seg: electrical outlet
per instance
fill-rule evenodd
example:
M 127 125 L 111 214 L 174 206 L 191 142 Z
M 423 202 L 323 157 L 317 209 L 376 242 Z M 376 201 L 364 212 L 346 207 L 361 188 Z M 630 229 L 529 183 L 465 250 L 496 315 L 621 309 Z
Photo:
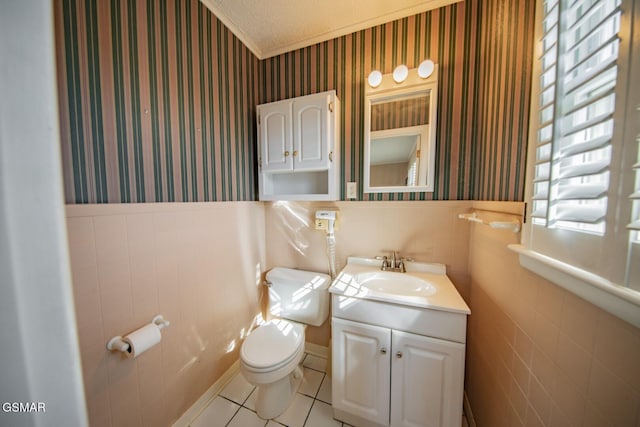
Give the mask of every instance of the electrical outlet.
M 356 199 L 357 197 L 357 182 L 347 182 L 347 199 Z

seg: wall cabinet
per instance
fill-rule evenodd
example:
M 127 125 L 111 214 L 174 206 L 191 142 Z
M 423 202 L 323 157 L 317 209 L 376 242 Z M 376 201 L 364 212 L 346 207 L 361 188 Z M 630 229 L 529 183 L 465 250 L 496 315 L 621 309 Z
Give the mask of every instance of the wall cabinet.
M 259 176 L 259 200 L 338 200 L 339 148 L 339 101 L 334 90 L 316 94 L 260 105 L 257 111 L 258 128 Z
M 465 344 L 332 317 L 333 341 L 333 408 L 338 418 L 355 425 L 448 427 L 461 424 Z

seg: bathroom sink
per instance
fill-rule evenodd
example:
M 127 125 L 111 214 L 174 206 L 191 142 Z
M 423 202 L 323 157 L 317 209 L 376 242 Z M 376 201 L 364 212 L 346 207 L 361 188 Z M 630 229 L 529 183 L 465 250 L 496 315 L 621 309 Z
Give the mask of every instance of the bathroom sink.
M 355 275 L 354 279 L 361 287 L 375 292 L 400 295 L 413 296 L 427 296 L 432 295 L 438 290 L 433 284 L 423 279 L 410 274 L 404 273 L 384 271 L 366 271 Z
M 386 271 L 381 270 L 379 260 L 357 257 L 349 257 L 347 264 L 334 281 L 329 290 L 331 294 L 343 297 L 358 298 L 439 310 L 463 313 L 470 313 L 469 309 L 446 274 L 446 267 L 441 264 L 433 263 L 405 262 L 406 273 Z

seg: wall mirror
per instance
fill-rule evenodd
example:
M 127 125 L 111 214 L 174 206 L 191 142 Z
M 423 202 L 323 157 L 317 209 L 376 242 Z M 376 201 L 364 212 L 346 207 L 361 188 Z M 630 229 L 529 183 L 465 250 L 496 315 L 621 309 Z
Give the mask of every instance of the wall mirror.
M 425 78 L 419 76 L 418 69 L 407 70 L 405 80 L 399 83 L 395 80 L 393 74 L 387 74 L 372 83 L 377 87 L 371 87 L 371 83 L 365 83 L 365 108 L 364 193 L 397 192 L 430 192 L 434 191 L 436 134 L 437 65 L 431 74 Z

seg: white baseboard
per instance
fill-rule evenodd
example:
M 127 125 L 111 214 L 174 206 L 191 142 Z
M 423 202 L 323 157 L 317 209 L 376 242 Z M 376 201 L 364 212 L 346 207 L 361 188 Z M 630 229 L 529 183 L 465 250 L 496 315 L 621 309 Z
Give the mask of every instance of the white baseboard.
M 171 427 L 189 427 L 193 420 L 206 408 L 210 401 L 216 397 L 227 383 L 228 383 L 239 370 L 239 360 L 232 364 L 228 370 L 224 372 L 220 378 L 177 420 Z
M 477 427 L 476 424 L 471 408 L 466 391 L 465 390 L 463 397 L 463 411 L 467 419 L 467 421 L 469 425 L 469 427 Z
M 306 342 L 305 343 L 305 352 L 306 352 L 313 355 L 325 358 L 328 358 L 329 350 L 328 352 L 328 347 L 322 346 L 317 344 Z

